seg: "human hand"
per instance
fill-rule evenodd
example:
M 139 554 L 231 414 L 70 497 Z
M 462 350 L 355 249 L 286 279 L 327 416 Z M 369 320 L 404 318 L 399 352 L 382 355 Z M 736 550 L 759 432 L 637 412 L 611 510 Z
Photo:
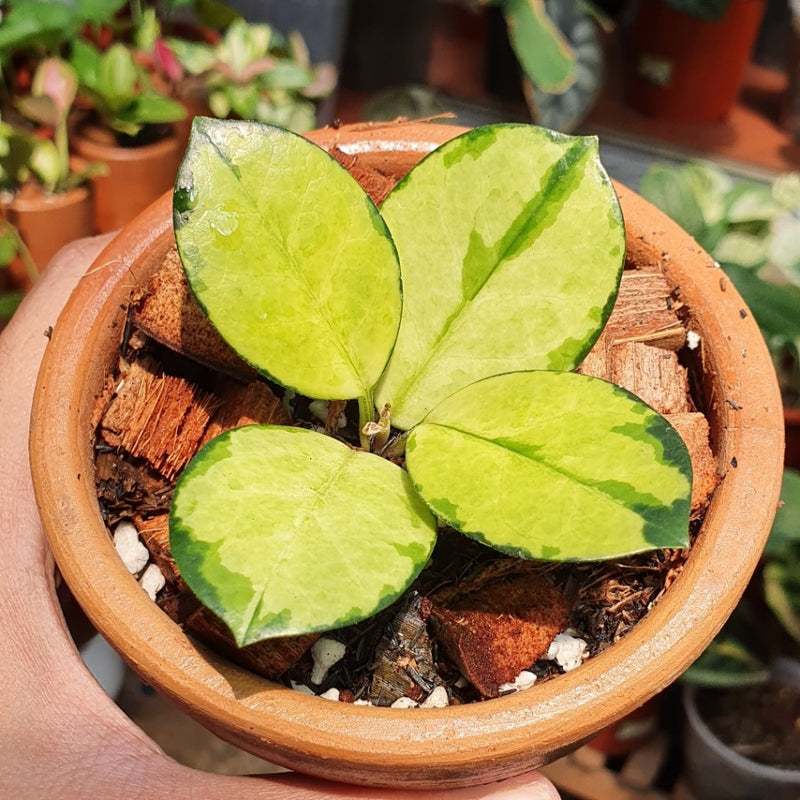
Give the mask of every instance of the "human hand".
M 3 472 L 0 524 L 0 601 L 4 639 L 0 654 L 0 680 L 3 709 L 0 719 L 0 796 L 28 800 L 57 797 L 61 800 L 156 800 L 194 797 L 233 800 L 319 800 L 330 799 L 397 800 L 430 797 L 431 793 L 402 790 L 378 790 L 333 784 L 292 773 L 261 778 L 220 776 L 193 770 L 170 759 L 110 700 L 83 665 L 70 635 L 55 593 L 55 566 L 40 523 L 33 495 L 27 452 L 30 408 L 37 371 L 47 341 L 44 330 L 54 322 L 69 293 L 110 237 L 77 241 L 57 255 L 0 338 L 0 462 Z M 442 800 L 493 798 L 500 800 L 557 800 L 558 794 L 544 777 L 534 773 L 485 786 L 435 793 Z

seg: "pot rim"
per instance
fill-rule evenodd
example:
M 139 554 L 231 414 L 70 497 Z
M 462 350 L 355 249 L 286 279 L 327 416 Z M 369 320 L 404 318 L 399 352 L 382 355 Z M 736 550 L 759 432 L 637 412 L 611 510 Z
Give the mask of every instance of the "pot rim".
M 526 771 L 558 758 L 664 689 L 699 655 L 730 614 L 757 563 L 777 505 L 782 475 L 783 425 L 779 392 L 766 345 L 744 303 L 714 262 L 677 225 L 632 192 L 616 185 L 625 212 L 629 253 L 661 263 L 670 281 L 679 286 L 701 340 L 701 359 L 711 378 L 708 411 L 715 421 L 719 464 L 725 473 L 682 574 L 635 629 L 615 645 L 573 671 L 531 689 L 481 703 L 442 709 L 384 709 L 327 701 L 271 684 L 197 645 L 145 595 L 117 557 L 100 517 L 91 475 L 90 427 L 93 382 L 76 373 L 73 353 L 82 348 L 94 355 L 94 389 L 102 386 L 104 356 L 117 351 L 100 319 L 111 311 L 124 321 L 119 305 L 157 259 L 150 246 L 165 248 L 172 238 L 170 193 L 148 208 L 101 253 L 55 325 L 38 382 L 32 420 L 31 460 L 40 511 L 61 571 L 93 623 L 144 679 L 221 737 L 270 761 L 321 777 L 367 785 L 441 788 L 484 783 Z M 423 153 L 465 129 L 452 126 L 412 123 L 404 126 L 359 125 L 314 132 L 308 137 L 326 147 Z M 665 256 L 677 239 L 682 259 Z M 710 306 L 711 315 L 695 315 Z M 181 697 L 189 687 L 195 696 Z

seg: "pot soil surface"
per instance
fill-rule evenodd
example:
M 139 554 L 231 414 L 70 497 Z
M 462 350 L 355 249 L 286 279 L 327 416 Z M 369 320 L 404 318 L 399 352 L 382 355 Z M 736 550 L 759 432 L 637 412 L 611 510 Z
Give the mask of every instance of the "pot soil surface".
M 771 683 L 764 686 L 751 687 L 729 691 L 707 690 L 697 695 L 698 709 L 709 728 L 720 740 L 737 753 L 749 759 L 765 765 L 794 770 L 800 769 L 800 688 L 776 683 Z
M 400 601 L 368 621 L 323 635 L 346 644 L 346 654 L 323 677 L 311 682 L 312 648 L 319 634 L 269 640 L 238 649 L 224 625 L 197 601 L 180 577 L 169 552 L 168 509 L 177 476 L 201 445 L 228 428 L 254 423 L 294 424 L 322 428 L 355 447 L 358 443 L 357 407 L 343 402 L 320 404 L 288 393 L 257 375 L 219 338 L 192 297 L 174 248 L 145 290 L 132 295 L 122 336 L 117 374 L 110 376 L 95 410 L 97 487 L 102 512 L 111 532 L 121 519 L 132 521 L 149 552 L 148 583 L 161 609 L 195 636 L 237 662 L 273 681 L 310 687 L 316 694 L 335 688 L 341 701 L 367 701 L 380 705 L 423 702 L 442 686 L 449 705 L 490 698 L 516 689 L 515 680 L 523 670 L 544 681 L 562 673 L 565 663 L 546 658 L 552 638 L 566 629 L 587 644 L 567 668 L 601 652 L 628 633 L 679 576 L 689 551 L 661 550 L 611 562 L 572 564 L 528 562 L 510 558 L 452 531 L 442 530 L 430 564 Z M 668 418 L 688 445 L 694 469 L 691 532 L 697 531 L 719 478 L 709 443 L 709 427 L 693 385 L 698 361 L 687 331 L 688 310 L 661 272 L 627 263 L 615 309 L 603 334 L 578 371 L 610 380 L 630 390 Z M 332 151 L 379 204 L 399 177 L 336 150 Z M 152 584 L 153 564 L 164 577 L 166 585 Z

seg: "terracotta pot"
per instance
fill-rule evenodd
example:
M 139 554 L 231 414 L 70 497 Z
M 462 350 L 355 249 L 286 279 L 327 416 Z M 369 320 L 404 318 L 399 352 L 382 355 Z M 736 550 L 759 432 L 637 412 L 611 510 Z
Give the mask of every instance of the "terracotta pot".
M 319 699 L 270 683 L 197 644 L 152 603 L 120 562 L 101 519 L 94 489 L 91 417 L 95 399 L 116 360 L 130 292 L 145 283 L 173 242 L 170 195 L 162 197 L 109 245 L 81 283 L 55 327 L 40 375 L 33 417 L 31 453 L 38 501 L 61 572 L 94 623 L 146 682 L 226 740 L 275 763 L 334 780 L 369 785 L 438 788 L 484 783 L 522 772 L 558 758 L 642 704 L 672 682 L 701 653 L 734 608 L 756 564 L 773 519 L 781 483 L 783 432 L 780 398 L 770 358 L 752 315 L 741 315 L 743 301 L 713 262 L 678 226 L 639 197 L 618 186 L 627 223 L 628 253 L 634 263 L 657 263 L 692 311 L 691 326 L 701 336 L 702 392 L 711 425 L 714 451 L 724 475 L 684 570 L 659 603 L 627 637 L 576 670 L 522 692 L 486 702 L 436 710 L 371 708 Z M 316 143 L 362 154 L 392 169 L 406 169 L 435 146 L 461 132 L 455 127 L 418 124 L 389 127 L 361 125 L 309 134 Z
M 95 233 L 92 190 L 90 186 L 81 186 L 63 193 L 45 194 L 37 187 L 31 184 L 25 186 L 8 202 L 0 201 L 5 217 L 16 227 L 29 251 L 34 262 L 41 271 L 59 249 L 73 240 Z M 13 285 L 22 290 L 28 290 L 34 280 L 18 256 L 8 267 L 9 276 Z
M 627 83 L 627 99 L 631 106 L 649 116 L 672 122 L 711 122 L 725 118 L 736 100 L 766 6 L 766 0 L 732 0 L 724 18 L 717 22 L 709 22 L 675 9 L 662 0 L 639 0 L 630 35 Z
M 109 166 L 108 174 L 93 178 L 95 227 L 98 233 L 111 232 L 123 227 L 161 195 L 172 188 L 185 146 L 172 129 L 166 137 L 153 143 L 135 147 L 119 147 L 108 132 L 87 124 L 79 124 L 72 132 L 71 145 L 75 154 L 89 162 L 103 162 Z

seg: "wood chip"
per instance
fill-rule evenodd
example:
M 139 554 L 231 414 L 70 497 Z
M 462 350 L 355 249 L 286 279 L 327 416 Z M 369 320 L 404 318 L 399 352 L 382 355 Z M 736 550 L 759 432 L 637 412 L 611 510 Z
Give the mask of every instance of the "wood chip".
M 459 668 L 466 679 L 486 698 L 498 697 L 501 684 L 513 682 L 522 670 L 530 668 L 547 650 L 554 637 L 568 626 L 569 608 L 564 595 L 543 576 L 532 570 L 524 562 L 510 563 L 492 567 L 486 575 L 434 596 L 430 619 L 449 657 Z
M 159 568 L 169 583 L 175 584 L 180 582 L 180 573 L 171 553 L 169 537 L 169 514 L 165 513 L 143 518 L 142 514 L 135 514 L 132 518 L 140 538 L 149 551 L 153 560 Z
M 262 382 L 256 380 L 246 385 L 227 380 L 215 395 L 219 398 L 220 405 L 210 422 L 202 441 L 203 444 L 226 430 L 251 424 L 291 425 L 292 419 L 276 395 Z
M 409 697 L 418 701 L 442 683 L 434 664 L 431 642 L 426 621 L 430 612 L 430 603 L 415 592 L 402 599 L 384 637 L 380 640 L 376 651 L 373 677 L 368 698 L 374 705 L 388 706 L 401 697 Z
M 301 658 L 321 635 L 316 633 L 299 636 L 272 638 L 239 649 L 227 627 L 220 619 L 206 608 L 201 607 L 185 621 L 186 628 L 211 647 L 243 666 L 271 680 L 276 680 Z
M 716 488 L 720 480 L 718 472 L 717 462 L 711 450 L 709 442 L 709 425 L 705 416 L 698 412 L 671 414 L 666 417 L 682 438 L 690 454 L 693 472 L 692 501 L 692 512 L 696 513 L 703 510 L 708 499 Z
M 625 342 L 640 342 L 672 350 L 680 349 L 685 343 L 685 329 L 677 313 L 681 305 L 672 301 L 670 285 L 657 266 L 647 268 L 628 269 L 624 270 L 616 303 L 604 331 L 604 335 L 612 345 Z
M 177 250 L 174 246 L 166 255 L 160 269 L 153 275 L 148 286 L 134 299 L 134 321 L 145 333 L 162 344 L 198 362 L 232 376 L 252 381 L 257 373 L 238 356 L 213 327 L 200 307 L 187 283 Z
M 136 458 L 141 458 L 167 479 L 172 480 L 181 472 L 198 448 L 211 418 L 219 405 L 219 400 L 183 378 L 163 373 L 151 359 L 145 358 L 133 363 L 108 407 L 100 425 L 100 434 L 108 445 L 123 449 Z
M 114 452 L 99 452 L 95 460 L 96 471 L 95 478 L 99 498 L 108 515 L 107 523 L 113 525 L 119 518 L 130 515 L 133 510 L 137 510 L 141 513 L 150 514 L 166 510 L 169 506 L 174 485 L 143 464 L 133 464 L 129 460 Z

